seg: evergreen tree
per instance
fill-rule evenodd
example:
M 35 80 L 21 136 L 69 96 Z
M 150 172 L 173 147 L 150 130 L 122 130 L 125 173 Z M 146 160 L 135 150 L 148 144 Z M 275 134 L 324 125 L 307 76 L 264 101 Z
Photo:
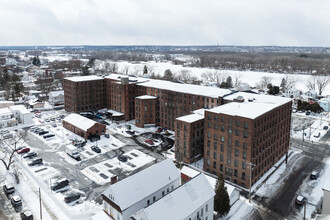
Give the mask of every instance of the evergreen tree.
M 285 78 L 282 78 L 282 80 L 280 86 L 283 92 L 284 90 L 285 92 L 286 86 L 286 82 Z
M 34 57 L 32 63 L 32 64 L 36 66 L 40 66 L 41 64 L 40 60 L 38 55 Z
M 146 75 L 148 74 L 148 70 L 146 64 L 144 67 L 143 74 Z
M 165 70 L 163 79 L 169 81 L 173 81 L 175 77 L 174 78 L 174 74 L 170 71 L 172 70 L 169 69 Z
M 226 188 L 224 185 L 224 181 L 222 177 L 220 176 L 219 176 L 216 184 L 214 202 L 214 211 L 215 211 L 222 216 L 226 215 L 230 210 L 230 202 L 228 193 Z
M 227 89 L 228 88 L 232 88 L 233 86 L 233 84 L 231 76 L 228 76 L 226 82 Z

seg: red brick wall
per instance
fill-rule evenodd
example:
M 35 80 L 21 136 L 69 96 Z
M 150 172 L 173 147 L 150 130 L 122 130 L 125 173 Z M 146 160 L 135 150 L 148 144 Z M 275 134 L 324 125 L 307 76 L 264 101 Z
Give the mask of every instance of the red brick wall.
M 142 99 L 136 98 L 135 103 L 136 108 L 135 109 L 135 122 L 136 126 L 141 127 L 143 128 L 145 124 L 155 124 L 156 126 L 156 108 L 157 100 L 156 98 L 148 99 Z

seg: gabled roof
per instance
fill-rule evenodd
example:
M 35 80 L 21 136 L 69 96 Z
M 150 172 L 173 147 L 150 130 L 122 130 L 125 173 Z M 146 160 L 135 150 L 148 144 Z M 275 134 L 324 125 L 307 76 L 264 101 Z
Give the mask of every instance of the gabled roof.
M 136 215 L 146 217 L 147 220 L 169 220 L 167 219 L 176 220 L 180 220 L 184 219 L 190 215 L 196 210 L 200 208 L 206 202 L 214 197 L 215 192 L 208 181 L 203 173 L 201 173 L 189 181 L 165 196 L 156 202 L 149 206 L 136 213 Z M 209 207 L 210 210 L 213 207 Z
M 112 185 L 106 190 L 103 193 L 104 196 L 110 199 L 110 193 L 112 192 L 113 202 L 119 206 L 122 211 L 128 208 L 152 194 L 175 180 L 180 178 L 180 174 L 178 170 L 170 159 L 167 159 L 148 168 L 124 179 Z
M 82 130 L 86 131 L 93 126 L 96 122 L 92 120 L 75 113 L 71 113 L 71 114 L 64 118 L 63 121 L 65 121 L 70 124 L 81 129 Z

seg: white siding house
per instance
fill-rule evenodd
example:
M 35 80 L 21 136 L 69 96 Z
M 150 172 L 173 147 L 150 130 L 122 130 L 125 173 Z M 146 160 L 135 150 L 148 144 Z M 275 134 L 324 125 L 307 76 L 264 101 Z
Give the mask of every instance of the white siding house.
M 10 108 L 4 108 L 0 109 L 0 128 L 11 126 L 15 125 L 16 122 L 15 121 L 13 113 L 8 109 Z
M 27 108 L 23 105 L 14 105 L 9 107 L 10 110 L 13 114 L 17 122 L 18 123 L 25 124 L 29 124 L 33 123 L 32 121 L 33 113 L 26 109 Z
M 320 99 L 318 102 L 318 104 L 321 105 L 319 106 L 323 108 L 323 110 L 329 112 L 330 110 L 330 98 L 323 98 L 324 99 Z
M 327 181 L 325 185 L 322 189 L 323 189 L 323 193 L 322 210 L 322 214 L 328 214 L 329 216 L 330 212 L 330 181 Z
M 153 204 L 143 209 L 132 216 L 131 219 L 136 220 L 194 220 L 198 219 L 209 220 L 213 220 L 214 201 L 214 197 L 215 193 L 213 189 L 203 173 L 200 173 L 195 177 L 175 190 L 159 200 Z
M 301 91 L 297 89 L 294 87 L 285 91 L 285 96 L 289 98 L 298 99 L 300 97 Z
M 122 220 L 129 220 L 132 215 L 138 211 L 150 205 L 180 186 L 180 174 L 178 170 L 170 159 L 167 159 L 133 175 L 114 184 L 104 191 L 102 195 L 104 212 L 109 216 L 109 219 Z
M 59 105 L 64 105 L 64 90 L 60 90 L 62 91 L 53 91 L 49 93 L 49 103 L 54 106 Z

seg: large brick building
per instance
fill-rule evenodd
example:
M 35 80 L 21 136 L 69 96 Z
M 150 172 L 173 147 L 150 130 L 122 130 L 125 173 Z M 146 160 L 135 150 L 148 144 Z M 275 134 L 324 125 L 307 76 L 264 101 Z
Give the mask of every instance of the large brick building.
M 64 78 L 65 110 L 78 113 L 106 108 L 123 113 L 126 121 L 134 119 L 136 116 L 135 111 L 136 107 L 135 102 L 135 98 L 140 96 L 147 95 L 157 97 L 155 101 L 156 103 L 155 125 L 165 127 L 174 130 L 174 123 L 176 118 L 188 114 L 192 111 L 201 108 L 212 108 L 223 104 L 223 96 L 231 93 L 231 90 L 195 85 L 185 84 L 168 81 L 131 77 L 116 74 L 112 74 L 106 77 L 90 76 Z M 144 127 L 143 123 L 138 123 L 137 126 Z

